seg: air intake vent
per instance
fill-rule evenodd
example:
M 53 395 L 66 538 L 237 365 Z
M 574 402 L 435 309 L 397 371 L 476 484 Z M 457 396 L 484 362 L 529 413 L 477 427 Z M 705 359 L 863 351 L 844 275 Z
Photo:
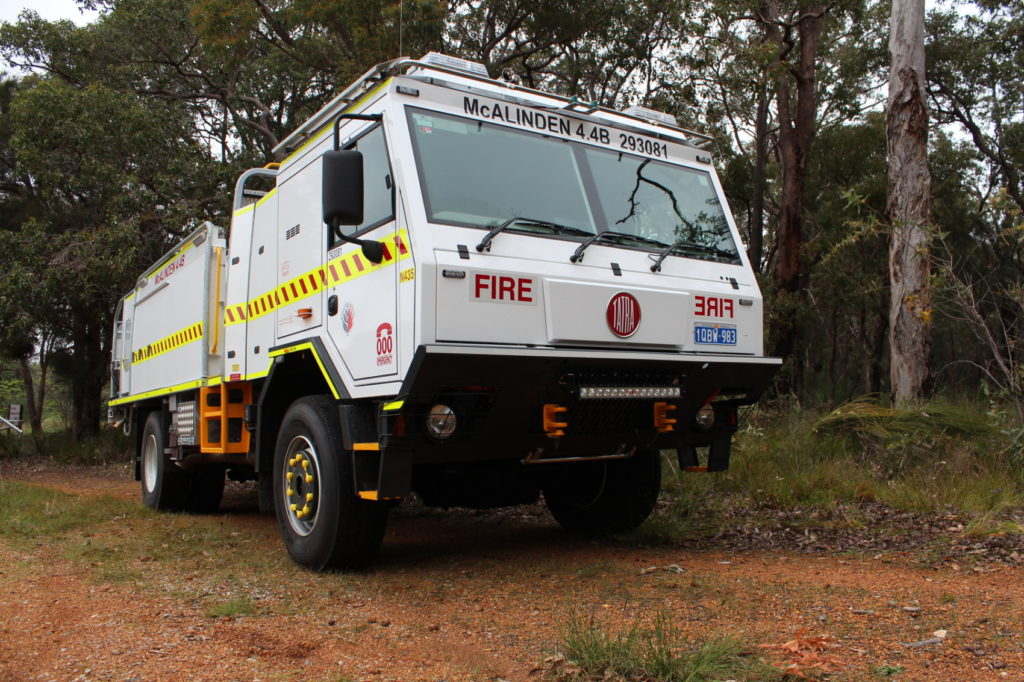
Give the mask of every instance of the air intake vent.
M 299 234 L 301 225 L 297 225 L 290 228 L 286 231 L 286 240 L 289 240 Z

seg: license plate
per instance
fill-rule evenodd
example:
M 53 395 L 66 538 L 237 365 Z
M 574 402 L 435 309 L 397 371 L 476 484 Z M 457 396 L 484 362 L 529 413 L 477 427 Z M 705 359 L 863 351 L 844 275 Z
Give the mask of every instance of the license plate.
M 719 345 L 731 345 L 733 346 L 737 344 L 737 329 L 734 327 L 702 325 L 695 325 L 694 330 L 694 340 L 696 344 Z

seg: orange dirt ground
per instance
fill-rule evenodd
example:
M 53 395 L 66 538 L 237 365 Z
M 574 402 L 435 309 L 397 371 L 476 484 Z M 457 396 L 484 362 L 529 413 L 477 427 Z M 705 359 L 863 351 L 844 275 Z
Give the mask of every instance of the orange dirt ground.
M 270 575 L 237 575 L 244 597 L 259 606 L 251 615 L 212 618 L 196 599 L 177 594 L 174 587 L 203 579 L 204 564 L 191 561 L 144 572 L 155 585 L 103 580 L 86 561 L 64 559 L 43 541 L 28 549 L 0 540 L 0 680 L 541 680 L 549 678 L 566 622 L 573 613 L 595 618 L 614 630 L 665 611 L 688 641 L 700 642 L 716 634 L 734 634 L 751 645 L 751 654 L 783 663 L 796 659 L 779 646 L 799 635 L 808 640 L 825 634 L 833 645 L 824 653 L 838 670 L 827 679 L 972 680 L 1024 679 L 1024 572 L 1020 566 L 969 564 L 926 567 L 905 556 L 699 551 L 586 541 L 568 537 L 539 508 L 494 512 L 436 512 L 412 506 L 394 510 L 380 559 L 371 570 L 353 575 L 315 575 L 285 561 Z M 108 495 L 135 501 L 139 491 L 126 468 L 75 469 L 25 464 L 0 468 L 0 478 L 44 485 L 78 495 Z M 253 489 L 232 483 L 222 513 L 195 521 L 255 539 L 238 552 L 283 552 L 275 518 L 256 514 Z M 130 525 L 157 523 L 161 516 L 149 516 Z M 937 643 L 907 646 L 933 638 Z

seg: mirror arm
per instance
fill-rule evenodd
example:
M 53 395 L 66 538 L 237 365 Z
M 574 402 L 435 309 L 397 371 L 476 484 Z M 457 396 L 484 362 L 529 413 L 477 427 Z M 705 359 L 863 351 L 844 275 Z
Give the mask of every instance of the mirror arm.
M 333 129 L 333 147 L 336 151 L 340 149 L 340 125 L 342 120 L 357 120 L 378 121 L 382 121 L 382 114 L 368 114 L 342 113 L 335 119 Z
M 383 261 L 383 244 L 375 240 L 365 240 L 345 235 L 341 230 L 336 219 L 332 223 L 333 232 L 340 240 L 360 246 L 364 256 L 373 263 L 378 264 Z M 382 114 L 370 114 L 342 113 L 335 119 L 333 129 L 333 149 L 337 152 L 340 148 L 340 125 L 343 120 L 359 120 L 382 121 Z
M 336 218 L 332 223 L 332 229 L 335 235 L 341 240 L 345 242 L 360 246 L 364 256 L 374 264 L 378 264 L 382 262 L 384 249 L 381 242 L 374 240 L 366 240 L 346 235 L 342 231 Z

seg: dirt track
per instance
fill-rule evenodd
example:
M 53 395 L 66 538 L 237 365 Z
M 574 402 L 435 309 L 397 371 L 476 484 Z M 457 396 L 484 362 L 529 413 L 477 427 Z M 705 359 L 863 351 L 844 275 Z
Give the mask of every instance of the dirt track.
M 750 643 L 753 655 L 771 657 L 759 644 L 782 644 L 800 632 L 827 635 L 836 645 L 826 653 L 840 670 L 830 679 L 852 679 L 955 680 L 1024 679 L 1024 569 L 997 565 L 918 567 L 905 557 L 701 552 L 571 540 L 536 508 L 519 513 L 445 513 L 401 508 L 394 513 L 379 563 L 371 571 L 356 575 L 313 575 L 283 560 L 269 575 L 246 575 L 244 553 L 283 553 L 274 518 L 256 514 L 252 492 L 235 486 L 221 515 L 194 518 L 190 523 L 246 538 L 230 597 L 241 596 L 258 607 L 246 615 L 215 617 L 202 605 L 216 596 L 190 589 L 215 569 L 202 558 L 146 568 L 147 556 L 125 558 L 153 584 L 104 579 L 87 560 L 67 559 L 43 542 L 27 549 L 0 540 L 0 679 L 225 680 L 541 680 L 551 669 L 545 660 L 558 652 L 561 631 L 571 614 L 593 615 L 614 630 L 664 609 L 689 641 L 700 642 L 715 634 L 731 633 Z M 75 494 L 137 499 L 137 486 L 125 469 L 66 470 L 0 467 L 0 478 L 44 484 Z M 139 532 L 162 518 L 151 515 L 118 532 Z M 933 638 L 938 643 L 906 646 Z

